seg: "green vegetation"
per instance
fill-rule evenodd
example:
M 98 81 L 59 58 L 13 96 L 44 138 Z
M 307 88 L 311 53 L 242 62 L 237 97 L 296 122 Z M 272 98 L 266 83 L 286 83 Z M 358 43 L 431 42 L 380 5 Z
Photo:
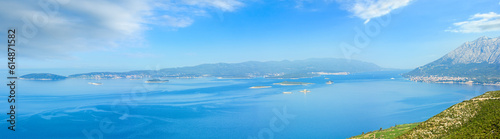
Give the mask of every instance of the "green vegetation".
M 472 99 L 488 98 L 500 98 L 500 90 L 498 91 L 491 91 L 487 92 L 482 95 L 478 96 Z
M 479 138 L 490 138 L 495 137 L 500 138 L 500 100 L 485 100 L 478 102 L 479 107 L 481 108 L 477 114 L 470 121 L 466 123 L 461 127 L 453 130 L 447 135 L 442 138 L 472 138 L 470 137 Z
M 411 124 L 400 125 L 383 130 L 368 132 L 369 133 L 351 137 L 352 138 L 359 138 L 363 139 L 380 138 L 388 139 L 395 138 L 401 139 L 416 138 L 444 138 L 448 139 L 465 138 L 500 138 L 500 91 L 490 91 L 481 95 L 454 105 L 442 112 L 430 118 L 424 122 Z
M 355 139 L 392 139 L 397 137 L 409 131 L 414 128 L 419 124 L 417 123 L 410 123 L 412 124 L 395 125 L 397 126 L 393 127 L 387 129 L 374 131 L 368 132 L 368 133 L 352 137 L 350 138 Z
M 491 91 L 469 100 L 456 104 L 442 112 L 434 116 L 426 121 L 421 123 L 415 128 L 399 137 L 397 138 L 470 138 L 491 138 L 500 137 L 500 130 L 499 126 L 500 124 L 500 91 Z

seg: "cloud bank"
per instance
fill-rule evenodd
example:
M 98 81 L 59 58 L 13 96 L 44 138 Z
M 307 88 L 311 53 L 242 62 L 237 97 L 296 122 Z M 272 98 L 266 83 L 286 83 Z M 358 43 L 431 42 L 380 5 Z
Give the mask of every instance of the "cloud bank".
M 339 3 L 343 4 L 345 9 L 352 13 L 355 16 L 364 20 L 365 20 L 365 24 L 369 22 L 371 18 L 376 18 L 388 14 L 392 11 L 399 8 L 407 6 L 412 0 L 338 0 Z
M 489 12 L 491 13 L 478 13 L 470 17 L 468 20 L 454 23 L 452 28 L 451 28 L 445 31 L 451 32 L 468 33 L 477 33 L 495 31 L 500 31 L 500 14 L 498 14 L 494 12 Z
M 238 0 L 122 0 L 118 1 L 112 0 L 87 0 L 83 1 L 77 0 L 20 0 L 18 1 L 0 1 L 0 19 L 2 19 L 0 26 L 4 28 L 14 27 L 20 30 L 18 41 L 21 56 L 39 59 L 74 59 L 75 53 L 96 50 L 113 51 L 120 47 L 140 47 L 145 44 L 143 33 L 155 26 L 171 28 L 181 28 L 191 26 L 195 21 L 196 17 L 205 16 L 210 16 L 208 13 L 212 11 L 227 12 L 233 12 L 245 5 Z

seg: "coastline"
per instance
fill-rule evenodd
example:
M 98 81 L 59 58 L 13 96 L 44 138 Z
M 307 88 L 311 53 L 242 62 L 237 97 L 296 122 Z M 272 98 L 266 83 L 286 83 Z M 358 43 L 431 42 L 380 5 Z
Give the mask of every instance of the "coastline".
M 455 84 L 478 85 L 487 85 L 500 86 L 500 82 L 491 82 L 477 81 L 479 80 L 475 78 L 463 77 L 458 77 L 440 76 L 411 76 L 407 77 L 404 77 L 411 81 L 419 82 L 432 83 L 451 84 Z

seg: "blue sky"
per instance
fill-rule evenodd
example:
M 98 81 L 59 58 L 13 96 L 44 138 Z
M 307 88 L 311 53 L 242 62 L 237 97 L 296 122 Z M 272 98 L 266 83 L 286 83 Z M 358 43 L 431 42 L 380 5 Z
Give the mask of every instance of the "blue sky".
M 2 28 L 14 27 L 20 30 L 18 57 L 19 67 L 23 69 L 33 69 L 41 72 L 56 69 L 79 69 L 78 72 L 87 71 L 119 71 L 152 69 L 195 65 L 207 63 L 257 61 L 296 60 L 311 58 L 347 58 L 371 62 L 384 67 L 410 69 L 432 62 L 467 41 L 472 41 L 481 36 L 500 37 L 500 0 L 479 0 L 467 1 L 445 0 L 279 0 L 266 1 L 262 0 L 153 0 L 138 1 L 132 0 L 91 0 L 87 1 L 65 0 L 5 0 L 0 2 L 0 16 Z M 359 41 L 359 30 L 365 34 L 368 27 L 371 32 L 368 37 L 369 42 Z M 360 42 L 364 45 L 355 45 Z

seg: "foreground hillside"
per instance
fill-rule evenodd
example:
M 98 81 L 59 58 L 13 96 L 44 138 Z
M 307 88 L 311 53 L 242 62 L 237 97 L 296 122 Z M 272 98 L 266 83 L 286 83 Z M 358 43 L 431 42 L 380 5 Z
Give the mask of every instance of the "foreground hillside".
M 409 124 L 397 125 L 387 129 L 374 131 L 369 132 L 365 134 L 366 133 L 362 133 L 362 135 L 351 137 L 353 139 L 381 139 L 379 138 L 390 139 L 395 138 L 409 131 L 414 128 L 419 124 L 417 123 L 413 123 Z
M 500 91 L 491 91 L 484 94 L 457 104 L 436 115 L 424 122 L 420 123 L 415 127 L 410 130 L 394 130 L 393 127 L 391 134 L 380 134 L 384 131 L 390 132 L 391 128 L 385 130 L 370 132 L 370 133 L 353 137 L 354 138 L 399 138 L 403 139 L 410 138 L 484 138 L 500 138 Z

